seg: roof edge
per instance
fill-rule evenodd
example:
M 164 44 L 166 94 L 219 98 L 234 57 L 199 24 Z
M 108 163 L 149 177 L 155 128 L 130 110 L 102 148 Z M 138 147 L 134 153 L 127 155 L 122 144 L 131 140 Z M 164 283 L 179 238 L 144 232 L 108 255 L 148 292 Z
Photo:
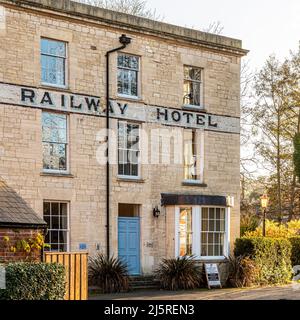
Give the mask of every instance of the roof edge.
M 78 18 L 89 19 L 108 25 L 114 25 L 122 29 L 132 30 L 140 33 L 142 32 L 166 38 L 167 37 L 212 48 L 224 51 L 228 51 L 236 55 L 243 56 L 247 54 L 248 50 L 243 49 L 241 40 L 219 35 L 204 32 L 153 20 L 136 16 L 109 10 L 69 0 L 60 1 L 46 0 L 0 0 L 0 3 L 14 5 L 18 7 L 29 8 L 35 10 L 48 10 L 56 12 L 54 13 L 66 14 Z

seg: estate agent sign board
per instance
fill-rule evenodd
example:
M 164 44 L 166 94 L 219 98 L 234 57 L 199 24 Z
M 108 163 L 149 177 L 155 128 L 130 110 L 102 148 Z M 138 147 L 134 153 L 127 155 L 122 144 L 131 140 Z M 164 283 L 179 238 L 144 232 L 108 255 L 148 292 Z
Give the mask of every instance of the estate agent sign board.
M 219 272 L 217 264 L 205 264 L 205 270 L 208 286 L 209 289 L 211 289 L 211 287 L 218 287 L 222 288 L 220 280 Z
M 236 117 L 212 114 L 201 111 L 201 109 L 197 110 L 178 109 L 169 107 L 148 105 L 135 101 L 129 103 L 112 100 L 110 102 L 110 117 L 119 119 L 159 123 L 170 126 L 175 126 L 193 128 L 220 132 L 240 134 L 240 119 Z M 0 104 L 11 105 L 35 108 L 59 111 L 63 112 L 83 114 L 87 115 L 105 117 L 106 113 L 105 105 L 102 105 L 100 97 L 72 93 L 69 91 L 58 91 L 54 89 L 44 89 L 4 83 L 0 83 Z

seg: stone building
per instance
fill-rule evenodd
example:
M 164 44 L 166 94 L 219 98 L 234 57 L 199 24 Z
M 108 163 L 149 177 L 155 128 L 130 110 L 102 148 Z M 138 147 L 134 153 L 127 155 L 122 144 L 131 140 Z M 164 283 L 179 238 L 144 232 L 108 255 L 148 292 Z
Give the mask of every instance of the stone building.
M 200 261 L 223 261 L 232 249 L 235 238 L 239 235 L 240 83 L 240 60 L 247 52 L 238 40 L 110 11 L 69 1 L 34 0 L 26 1 L 0 0 L 0 175 L 48 224 L 47 242 L 51 245 L 51 250 L 71 251 L 88 250 L 91 255 L 107 251 L 126 260 L 131 274 L 150 274 L 162 258 L 194 254 Z M 109 137 L 109 220 L 107 219 L 106 128 L 106 105 L 107 73 L 109 77 L 109 124 L 111 131 Z M 124 39 L 129 42 L 121 49 L 111 53 L 108 73 L 106 69 L 106 52 L 118 48 Z

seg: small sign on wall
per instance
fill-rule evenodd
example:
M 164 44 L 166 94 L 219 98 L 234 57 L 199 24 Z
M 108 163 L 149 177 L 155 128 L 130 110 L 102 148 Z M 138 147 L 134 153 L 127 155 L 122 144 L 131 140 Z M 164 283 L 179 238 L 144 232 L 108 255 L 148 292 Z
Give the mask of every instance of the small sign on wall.
M 211 289 L 211 287 L 217 287 L 222 288 L 222 287 L 219 274 L 218 265 L 214 263 L 215 264 L 211 263 L 212 264 L 205 264 L 205 272 L 207 280 L 208 288 L 209 289 Z
M 79 246 L 79 250 L 87 250 L 87 244 L 85 243 L 80 243 Z

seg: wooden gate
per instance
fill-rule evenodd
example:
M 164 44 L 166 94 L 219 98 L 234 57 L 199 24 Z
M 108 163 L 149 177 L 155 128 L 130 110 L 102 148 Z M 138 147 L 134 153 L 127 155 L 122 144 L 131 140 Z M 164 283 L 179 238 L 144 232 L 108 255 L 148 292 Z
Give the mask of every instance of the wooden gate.
M 59 263 L 65 266 L 66 270 L 66 289 L 65 300 L 88 300 L 88 253 L 83 252 L 77 253 L 73 253 L 60 252 L 62 253 L 54 252 L 46 252 L 44 255 L 44 261 L 47 263 Z

